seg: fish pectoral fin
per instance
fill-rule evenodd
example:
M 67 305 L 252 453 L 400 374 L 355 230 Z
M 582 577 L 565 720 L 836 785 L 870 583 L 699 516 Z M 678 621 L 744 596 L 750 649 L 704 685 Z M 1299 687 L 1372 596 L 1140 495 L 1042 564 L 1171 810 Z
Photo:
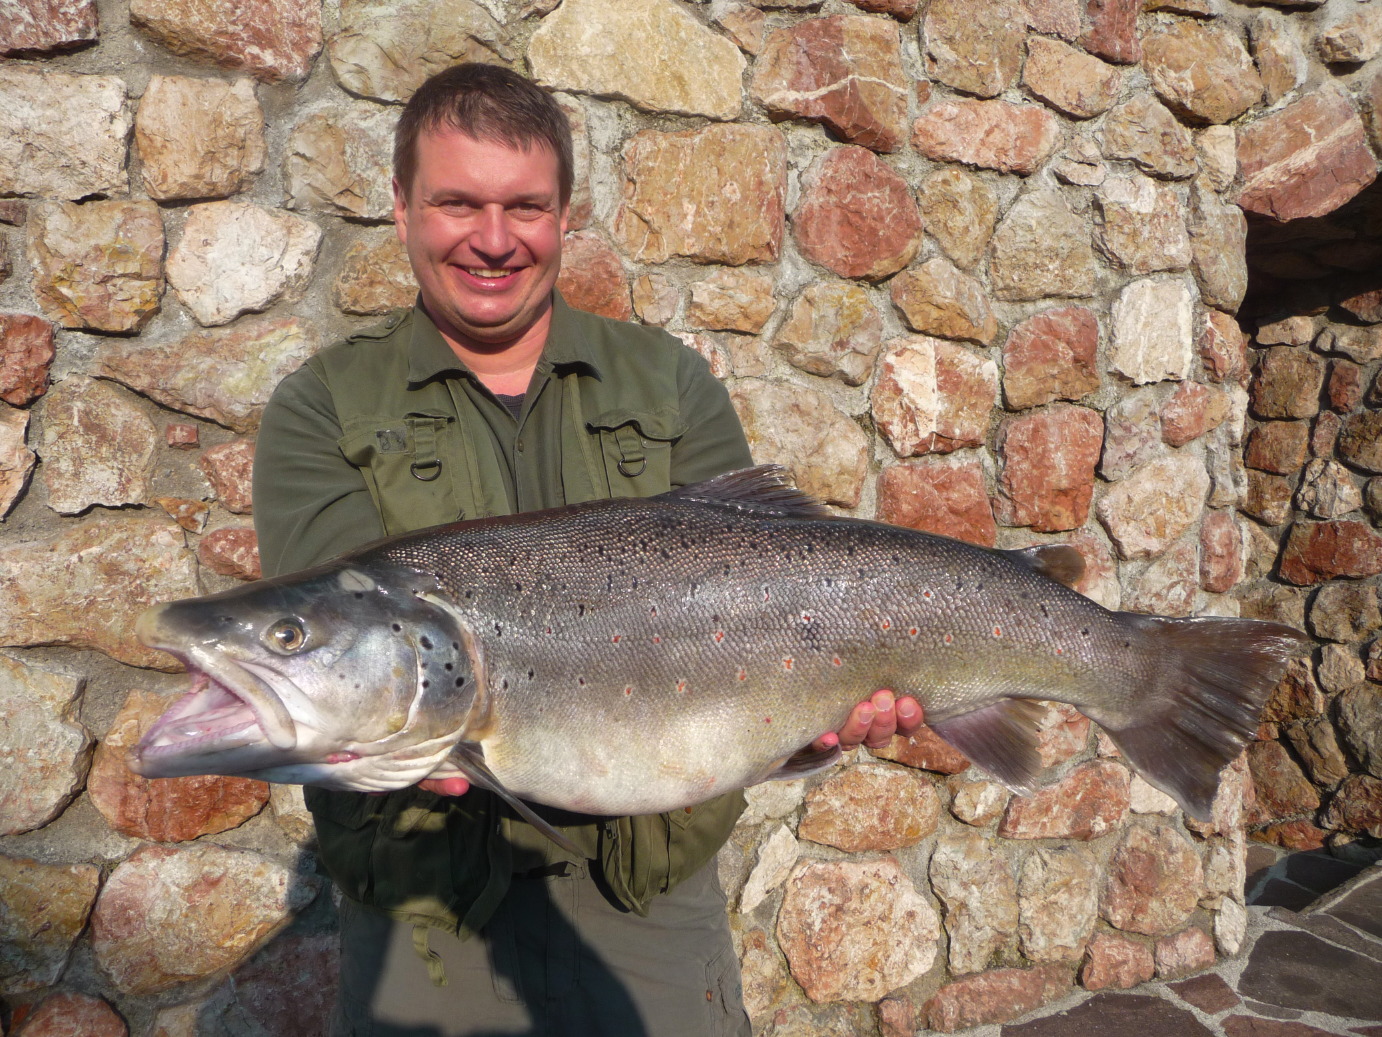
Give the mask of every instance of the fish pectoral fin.
M 549 823 L 540 817 L 525 803 L 509 791 L 489 769 L 478 746 L 471 743 L 458 743 L 448 757 L 448 762 L 455 766 L 474 786 L 488 790 L 499 796 L 525 820 L 564 850 L 581 857 L 582 853 L 569 839 Z
M 936 733 L 1003 784 L 1015 792 L 1030 793 L 1037 785 L 1042 765 L 1037 745 L 1038 726 L 1045 709 L 1034 700 L 1004 699 L 968 713 L 928 724 Z
M 792 780 L 805 777 L 826 769 L 836 764 L 842 756 L 842 750 L 838 744 L 827 749 L 818 750 L 812 746 L 807 746 L 788 757 L 756 781 L 783 780 Z

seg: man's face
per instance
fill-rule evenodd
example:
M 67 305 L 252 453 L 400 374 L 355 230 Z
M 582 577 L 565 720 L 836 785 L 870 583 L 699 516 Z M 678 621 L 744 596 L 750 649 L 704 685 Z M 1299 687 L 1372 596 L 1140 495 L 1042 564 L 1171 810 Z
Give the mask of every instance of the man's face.
M 550 294 L 558 274 L 569 208 L 561 203 L 557 155 L 540 145 L 526 151 L 476 139 L 447 128 L 419 135 L 415 176 L 408 190 L 394 180 L 395 224 L 419 284 L 425 308 L 443 333 L 473 348 L 490 351 L 518 341 L 549 313 Z

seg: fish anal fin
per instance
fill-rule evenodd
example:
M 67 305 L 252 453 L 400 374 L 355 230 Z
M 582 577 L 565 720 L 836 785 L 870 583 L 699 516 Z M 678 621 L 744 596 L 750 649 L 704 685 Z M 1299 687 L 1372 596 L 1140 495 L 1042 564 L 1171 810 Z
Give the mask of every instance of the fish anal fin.
M 1071 589 L 1084 577 L 1086 565 L 1083 555 L 1073 546 L 1062 544 L 1036 545 L 1026 549 L 1003 552 L 1007 557 Z
M 1037 747 L 1038 725 L 1045 713 L 1044 707 L 1035 700 L 1004 699 L 975 710 L 939 721 L 928 720 L 928 724 L 938 735 L 1014 792 L 1029 793 L 1038 785 L 1042 763 Z
M 787 468 L 777 465 L 761 465 L 727 473 L 702 482 L 675 489 L 661 496 L 665 498 L 717 503 L 781 517 L 809 517 L 828 518 L 834 516 L 820 500 L 790 485 Z
M 788 757 L 774 768 L 762 776 L 758 781 L 782 780 L 792 780 L 809 776 L 829 768 L 837 763 L 843 755 L 841 747 L 837 744 L 826 749 L 817 749 L 813 746 L 807 746 Z
M 579 857 L 583 854 L 567 837 L 549 823 L 537 815 L 527 804 L 511 793 L 489 769 L 478 746 L 472 743 L 461 742 L 453 749 L 447 760 L 475 786 L 495 793 L 517 812 L 521 817 L 563 849 Z

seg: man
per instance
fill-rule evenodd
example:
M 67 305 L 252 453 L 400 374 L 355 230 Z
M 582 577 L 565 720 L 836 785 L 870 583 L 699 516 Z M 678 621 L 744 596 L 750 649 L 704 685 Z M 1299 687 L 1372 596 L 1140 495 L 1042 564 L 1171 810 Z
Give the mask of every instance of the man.
M 395 222 L 420 288 L 417 306 L 322 352 L 281 384 L 263 417 L 255 467 L 255 514 L 266 575 L 309 566 L 373 538 L 435 524 L 613 497 L 651 495 L 752 463 L 726 392 L 700 357 L 664 333 L 572 311 L 555 291 L 573 177 L 569 127 L 551 97 L 520 76 L 493 66 L 465 64 L 434 76 L 409 100 L 395 133 Z M 671 815 L 601 819 L 541 809 L 582 852 L 572 855 L 544 837 L 489 794 L 450 778 L 379 797 L 309 788 L 322 859 L 342 893 L 342 985 L 335 1034 L 748 1034 L 734 957 L 712 859 L 743 808 L 739 792 Z M 817 745 L 880 743 L 920 724 L 917 703 L 881 692 Z

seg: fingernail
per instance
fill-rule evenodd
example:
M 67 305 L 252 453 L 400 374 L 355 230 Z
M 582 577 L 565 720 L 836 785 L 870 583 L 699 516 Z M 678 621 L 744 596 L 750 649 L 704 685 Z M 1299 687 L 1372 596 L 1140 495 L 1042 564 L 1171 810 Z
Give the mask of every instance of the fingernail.
M 874 696 L 873 702 L 879 713 L 891 711 L 895 701 L 894 697 L 891 692 L 885 691 L 881 691 Z
M 897 708 L 898 715 L 904 719 L 910 719 L 918 714 L 918 710 L 916 706 L 909 702 L 903 702 Z
M 871 724 L 874 718 L 874 710 L 870 708 L 860 709 L 858 716 L 859 721 L 864 724 Z

